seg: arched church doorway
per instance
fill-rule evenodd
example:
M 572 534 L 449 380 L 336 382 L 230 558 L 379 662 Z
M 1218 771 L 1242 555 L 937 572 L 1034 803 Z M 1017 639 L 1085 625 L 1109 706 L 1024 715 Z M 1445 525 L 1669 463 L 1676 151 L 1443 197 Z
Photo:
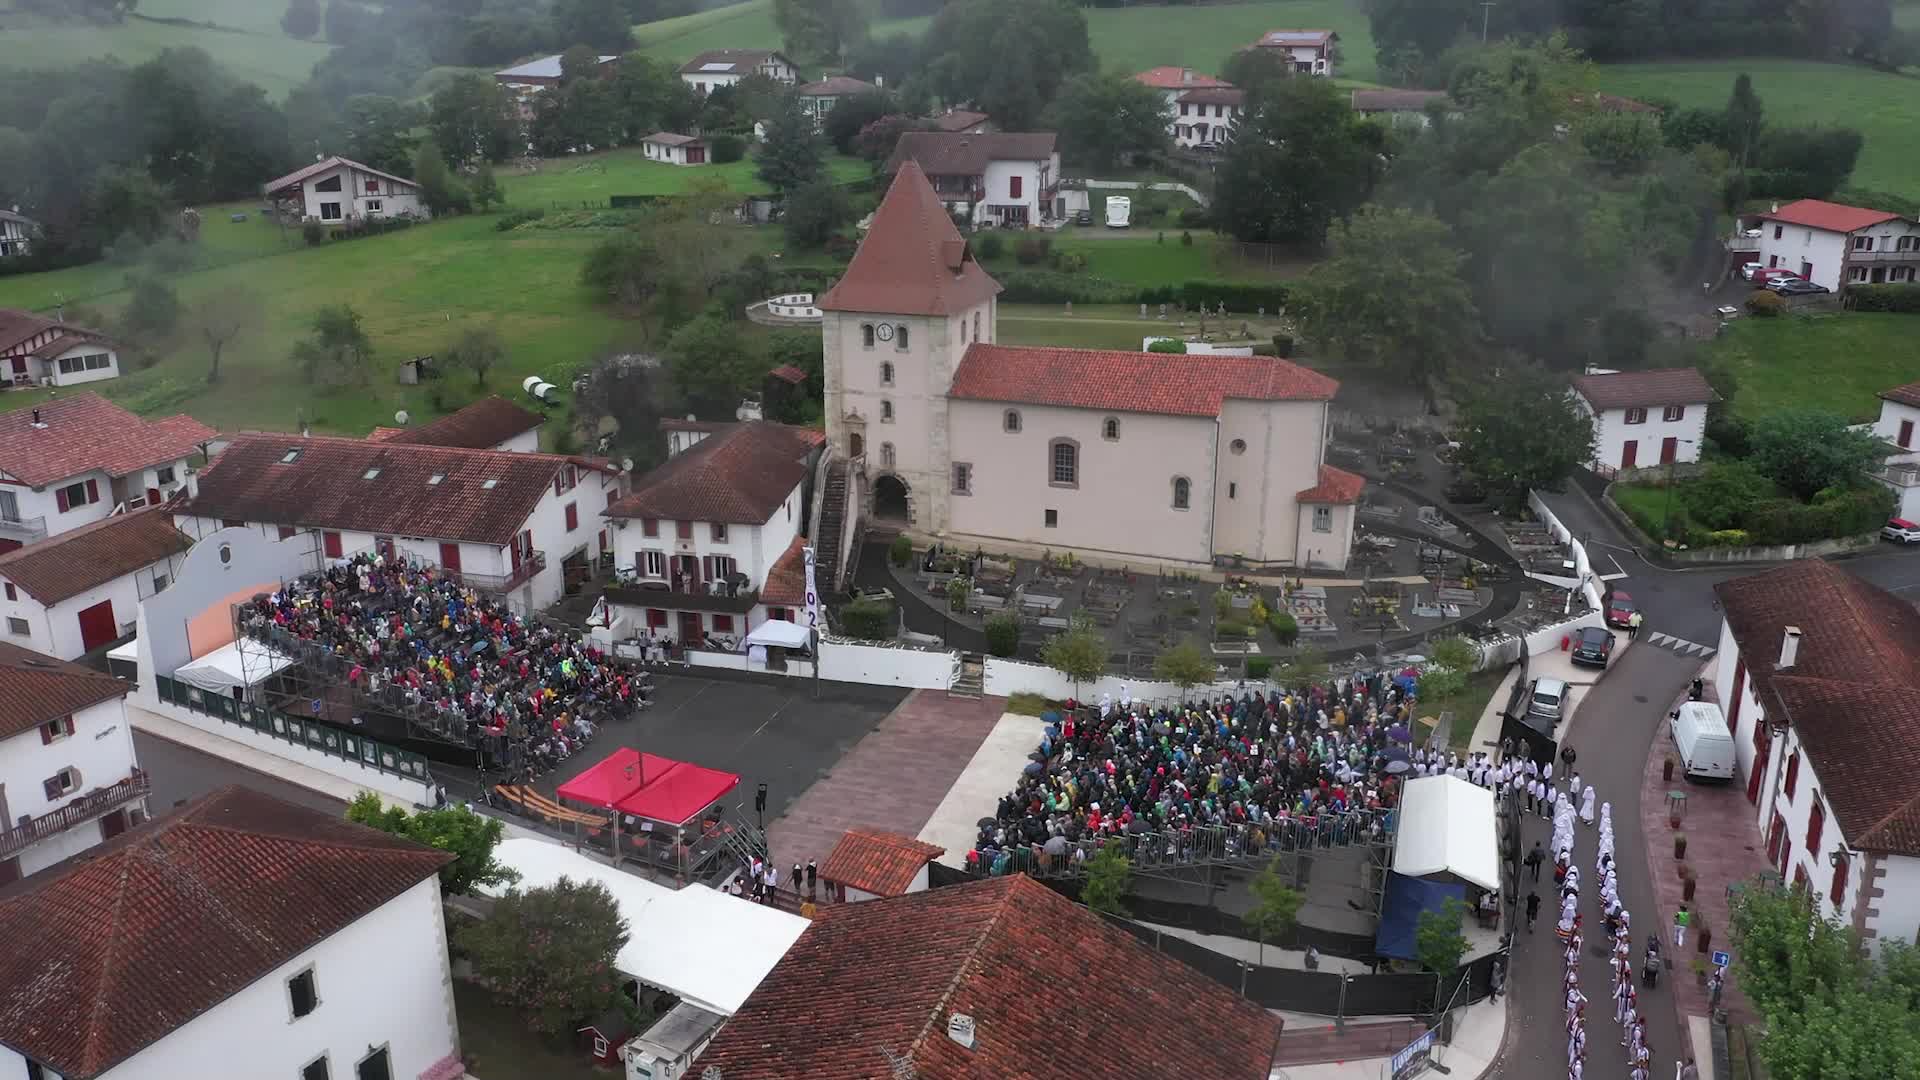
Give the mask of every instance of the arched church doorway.
M 874 518 L 906 523 L 909 518 L 909 488 L 897 475 L 886 474 L 878 477 L 873 484 Z

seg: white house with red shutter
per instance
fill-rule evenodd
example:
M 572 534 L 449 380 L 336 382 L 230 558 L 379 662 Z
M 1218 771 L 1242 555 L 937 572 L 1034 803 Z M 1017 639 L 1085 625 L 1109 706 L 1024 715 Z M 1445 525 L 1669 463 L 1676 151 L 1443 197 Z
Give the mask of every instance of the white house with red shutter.
M 630 634 L 660 642 L 738 644 L 752 627 L 771 619 L 797 620 L 805 601 L 803 532 L 808 518 L 807 492 L 825 435 L 816 430 L 764 421 L 725 424 L 665 421 L 671 455 L 666 463 L 633 481 L 630 492 L 607 507 L 604 515 L 612 527 L 620 583 L 606 589 L 607 601 Z
M 1920 773 L 1906 765 L 1920 759 L 1920 613 L 1910 603 L 1821 560 L 1809 559 L 1715 586 L 1724 617 L 1712 678 L 1737 749 L 1738 775 L 1766 843 L 1767 859 L 1786 881 L 1806 886 L 1817 897 L 1819 913 L 1854 927 L 1873 945 L 1890 937 L 1913 941 L 1920 930 Z
M 1895 517 L 1913 521 L 1920 516 L 1920 432 L 1915 431 L 1920 422 L 1920 382 L 1913 382 L 1880 393 L 1881 412 L 1872 429 L 1874 434 L 1895 448 L 1882 467 L 1873 474 L 1874 478 L 1892 491 L 1896 499 Z
M 1718 396 L 1698 371 L 1689 367 L 1625 372 L 1592 368 L 1573 380 L 1574 401 L 1592 417 L 1596 439 L 1592 467 L 1605 474 L 1628 469 L 1697 461 L 1704 438 L 1708 407 Z
M 887 167 L 891 173 L 909 161 L 915 161 L 947 211 L 963 214 L 976 226 L 987 224 L 1000 227 L 1026 228 L 1066 216 L 1065 202 L 1059 193 L 1061 170 L 1055 133 L 961 133 L 926 131 L 902 133 Z
M 0 554 L 0 609 L 5 641 L 44 652 L 62 660 L 76 660 L 132 634 L 141 601 L 169 587 L 191 542 L 175 528 L 164 507 L 151 506 L 127 512 Z
M 1742 219 L 1727 245 L 1738 263 L 1756 262 L 1764 268 L 1783 269 L 1836 292 L 1850 284 L 1911 283 L 1920 280 L 1920 221 L 1889 211 L 1853 206 L 1803 198 Z
M 1245 93 L 1226 81 L 1181 67 L 1161 66 L 1136 74 L 1136 81 L 1160 91 L 1165 103 L 1168 131 L 1178 146 L 1218 145 L 1226 139 L 1246 108 Z
M 419 187 L 413 181 L 334 155 L 265 184 L 264 195 L 295 220 L 337 225 L 356 220 L 431 216 L 421 197 Z
M 186 415 L 144 420 L 90 392 L 52 399 L 33 407 L 0 412 L 0 552 L 100 521 L 114 512 L 166 501 L 194 486 L 192 463 L 216 437 L 216 432 Z
M 457 573 L 477 588 L 506 595 L 527 610 L 545 609 L 563 597 L 568 577 L 583 578 L 612 546 L 612 532 L 600 514 L 620 493 L 623 478 L 617 467 L 586 457 L 329 437 L 262 433 L 237 435 L 200 476 L 196 495 L 173 510 L 180 529 L 200 540 L 224 527 L 242 526 L 276 539 L 312 545 L 324 559 L 342 559 L 364 552 L 415 558 Z
M 138 768 L 123 701 L 133 684 L 11 643 L 0 642 L 0 886 L 28 876 L 123 832 L 143 819 L 150 782 Z

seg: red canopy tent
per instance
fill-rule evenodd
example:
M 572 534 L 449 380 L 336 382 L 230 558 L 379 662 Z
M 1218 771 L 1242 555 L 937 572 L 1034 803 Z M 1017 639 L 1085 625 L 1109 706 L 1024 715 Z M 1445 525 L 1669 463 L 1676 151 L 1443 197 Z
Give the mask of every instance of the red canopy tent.
M 622 747 L 558 788 L 558 796 L 663 824 L 681 826 L 690 823 L 739 785 L 740 775 L 707 768 Z

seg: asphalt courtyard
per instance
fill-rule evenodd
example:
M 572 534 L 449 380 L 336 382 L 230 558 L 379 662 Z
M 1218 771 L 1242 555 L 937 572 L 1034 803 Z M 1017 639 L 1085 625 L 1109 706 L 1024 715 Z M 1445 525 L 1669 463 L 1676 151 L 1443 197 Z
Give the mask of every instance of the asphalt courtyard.
M 176 805 L 232 784 L 243 785 L 271 796 L 331 815 L 344 814 L 346 804 L 308 788 L 201 751 L 136 728 L 132 734 L 137 762 L 151 776 L 152 788 L 147 804 L 150 815 L 157 817 L 170 812 Z

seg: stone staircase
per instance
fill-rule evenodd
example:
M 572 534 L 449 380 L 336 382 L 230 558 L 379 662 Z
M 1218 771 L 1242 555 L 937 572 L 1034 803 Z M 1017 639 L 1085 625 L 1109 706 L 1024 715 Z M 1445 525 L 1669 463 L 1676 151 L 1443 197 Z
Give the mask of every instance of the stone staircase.
M 844 460 L 835 460 L 829 467 L 824 486 L 818 535 L 815 539 L 816 563 L 816 581 L 823 600 L 841 593 L 841 574 L 840 557 L 845 519 L 848 484 L 848 463 Z
M 984 674 L 984 659 L 979 653 L 961 653 L 956 660 L 954 677 L 948 692 L 950 698 L 974 700 L 983 696 Z

